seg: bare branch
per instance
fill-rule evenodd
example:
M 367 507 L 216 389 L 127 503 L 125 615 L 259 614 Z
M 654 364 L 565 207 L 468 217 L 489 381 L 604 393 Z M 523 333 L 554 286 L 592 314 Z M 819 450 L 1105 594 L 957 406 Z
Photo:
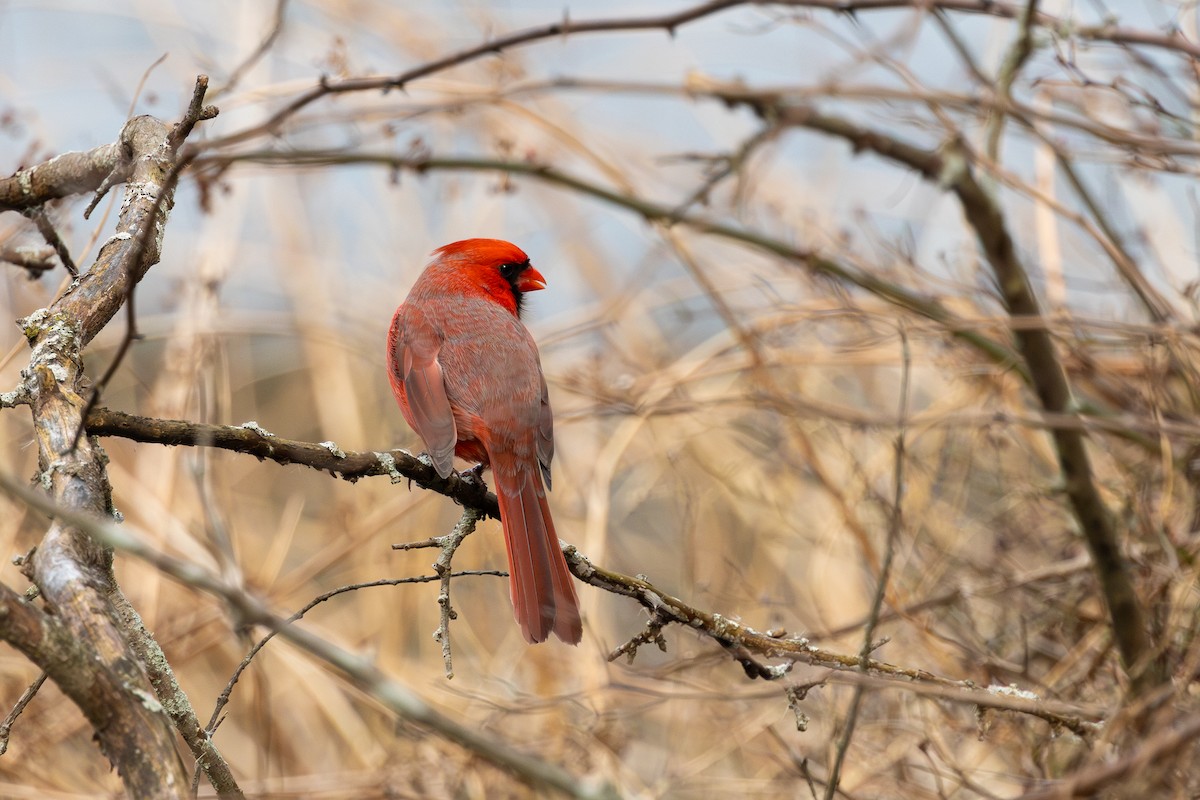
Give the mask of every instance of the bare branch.
M 970 157 L 962 143 L 950 143 L 943 153 L 933 153 L 843 119 L 803 107 L 778 107 L 743 97 L 762 117 L 827 133 L 909 167 L 927 179 L 953 191 L 961 203 L 965 217 L 996 276 L 1007 309 L 1011 315 L 1029 319 L 1041 317 L 1041 309 L 997 203 L 976 180 L 970 166 Z M 1090 461 L 1081 432 L 1065 428 L 1051 429 L 1071 507 L 1087 542 L 1111 617 L 1124 664 L 1134 682 L 1135 691 L 1144 692 L 1168 679 L 1162 664 L 1155 659 L 1155 648 L 1110 516 L 1094 482 Z M 1027 367 L 1029 378 L 1043 409 L 1053 414 L 1070 414 L 1078 412 L 1065 373 L 1048 330 L 1023 326 L 1012 331 Z
M 430 463 L 402 450 L 383 452 L 363 452 L 343 451 L 331 442 L 315 444 L 278 437 L 252 422 L 237 426 L 225 426 L 141 417 L 105 408 L 95 408 L 89 415 L 86 428 L 89 434 L 97 436 L 118 436 L 136 441 L 172 445 L 208 446 L 241 452 L 282 464 L 297 464 L 328 472 L 334 476 L 352 482 L 364 477 L 387 476 L 397 483 L 406 479 L 450 497 L 465 506 L 480 509 L 494 519 L 500 518 L 496 498 L 482 482 L 464 479 L 455 473 L 443 480 Z
M 903 667 L 859 655 L 847 655 L 819 648 L 806 637 L 788 637 L 785 632 L 761 632 L 719 614 L 699 609 L 659 589 L 644 578 L 627 576 L 595 566 L 571 545 L 563 548 L 568 565 L 575 576 L 589 585 L 636 600 L 652 614 L 651 623 L 640 642 L 658 641 L 652 630 L 672 622 L 713 639 L 735 657 L 743 651 L 765 658 L 785 660 L 783 664 L 767 666 L 760 674 L 748 669 L 747 676 L 773 680 L 786 677 L 794 663 L 827 668 L 839 675 L 879 679 L 879 686 L 921 687 L 913 691 L 945 691 L 961 701 L 1026 713 L 1068 728 L 1082 735 L 1096 732 L 1095 720 L 1102 719 L 1103 713 L 1010 695 L 996 701 L 995 694 L 969 681 L 959 681 L 935 675 L 923 669 Z M 613 653 L 630 655 L 628 645 Z
M 271 48 L 282 32 L 285 20 L 285 14 L 288 0 L 276 0 L 272 23 L 267 33 L 254 50 L 240 63 L 234 68 L 225 84 L 216 88 L 209 93 L 210 98 L 215 98 L 229 93 L 238 85 L 241 80 L 262 58 Z
M 692 214 L 679 214 L 676 209 L 615 191 L 547 165 L 526 161 L 509 161 L 481 158 L 457 158 L 413 157 L 388 153 L 342 153 L 327 151 L 263 151 L 197 159 L 197 163 L 224 164 L 235 161 L 299 164 L 343 164 L 370 163 L 422 173 L 432 170 L 500 171 L 526 176 L 608 202 L 636 213 L 651 222 L 686 225 L 692 229 L 749 245 L 759 250 L 805 267 L 814 273 L 859 287 L 899 307 L 941 324 L 950 334 L 975 348 L 988 360 L 1025 376 L 1018 353 L 982 334 L 952 313 L 938 300 L 811 250 L 802 249 L 758 231 Z M 910 148 L 913 152 L 922 153 L 918 148 Z
M 219 114 L 218 110 L 212 106 L 204 106 L 203 103 L 208 87 L 209 80 L 207 75 L 198 75 L 196 81 L 193 96 L 184 117 L 172 129 L 169 135 L 169 141 L 173 151 L 177 151 L 190 134 L 197 121 L 213 119 Z
M 211 732 L 202 729 L 192 705 L 177 680 L 171 667 L 158 643 L 146 628 L 140 616 L 115 584 L 108 593 L 133 649 L 144 666 L 163 709 L 170 718 L 188 746 L 199 768 L 195 776 L 204 772 L 220 798 L 244 798 L 243 793 L 239 787 L 227 762 L 211 739 Z
M 415 80 L 492 55 L 497 55 L 524 45 L 565 36 L 604 32 L 660 30 L 672 35 L 679 27 L 731 9 L 760 5 L 756 0 L 711 0 L 674 13 L 650 16 L 584 20 L 564 20 L 511 33 L 453 53 L 391 76 L 356 78 L 334 81 L 323 78 L 312 88 L 293 100 L 262 123 L 209 142 L 207 148 L 218 148 L 278 133 L 281 126 L 297 113 L 314 102 L 329 95 L 369 91 L 386 91 L 403 88 Z M 1038 12 L 1031 15 L 1032 24 L 1049 29 L 1064 38 L 1072 37 L 1159 48 L 1200 59 L 1200 47 L 1176 31 L 1166 35 L 1129 29 L 1110 23 L 1099 25 L 1080 25 L 1073 21 Z M 769 5 L 821 9 L 852 15 L 864 11 L 912 7 L 910 0 L 777 0 Z M 1025 6 L 987 0 L 941 0 L 921 8 L 1020 20 Z
M 93 190 L 99 186 L 121 161 L 123 143 L 119 141 L 100 146 L 84 152 L 67 152 L 33 167 L 20 170 L 9 178 L 0 179 L 0 211 L 22 210 L 39 206 L 51 200 Z
M 35 279 L 43 273 L 53 270 L 56 265 L 54 249 L 47 246 L 21 245 L 13 247 L 6 247 L 0 250 L 0 261 L 11 264 L 27 271 L 29 279 Z
M 440 610 L 440 623 L 433 636 L 441 645 L 446 679 L 454 678 L 450 640 L 450 621 L 457 617 L 450 603 L 450 589 L 452 573 L 451 564 L 454 555 L 462 541 L 474 532 L 477 523 L 485 515 L 478 509 L 467 507 L 450 533 L 441 539 L 441 552 L 433 567 L 440 580 L 440 588 L 438 599 Z
M 385 579 L 342 586 L 318 596 L 288 618 L 284 624 L 291 624 L 299 620 L 313 608 L 339 595 L 368 588 L 425 583 L 442 580 L 439 575 L 391 579 Z M 207 736 L 213 736 L 221 719 L 221 713 L 230 700 L 233 690 L 241 676 L 261 650 L 279 633 L 280 629 L 274 629 L 254 645 L 238 665 L 216 702 L 215 708 L 205 729 Z M 451 577 L 484 576 L 508 577 L 506 572 L 497 570 L 471 570 L 452 573 Z

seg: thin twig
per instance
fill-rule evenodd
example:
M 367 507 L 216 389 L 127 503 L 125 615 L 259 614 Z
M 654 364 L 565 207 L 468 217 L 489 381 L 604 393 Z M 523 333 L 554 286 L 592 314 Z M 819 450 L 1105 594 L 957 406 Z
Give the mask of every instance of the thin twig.
M 1022 795 L 1020 800 L 1062 800 L 1066 798 L 1095 796 L 1096 792 L 1113 789 L 1125 777 L 1142 774 L 1152 764 L 1163 761 L 1172 754 L 1200 738 L 1200 714 L 1192 714 L 1169 728 L 1151 733 L 1144 737 L 1138 737 L 1136 749 L 1116 760 L 1085 767 L 1068 777 L 1053 783 L 1050 787 Z
M 42 672 L 23 693 L 7 716 L 0 724 L 0 756 L 4 755 L 7 751 L 12 726 L 32 700 L 48 677 L 46 672 Z
M 209 80 L 207 75 L 202 74 L 197 76 L 193 94 L 187 110 L 182 118 L 172 129 L 169 135 L 169 143 L 174 151 L 178 151 L 192 131 L 196 123 L 202 120 L 208 120 L 216 117 L 219 112 L 214 106 L 204 106 L 203 102 L 208 88 Z
M 440 643 L 444 665 L 445 675 L 448 680 L 454 678 L 450 640 L 450 621 L 458 617 L 451 606 L 450 595 L 450 585 L 452 576 L 451 563 L 456 550 L 465 538 L 473 533 L 477 523 L 485 516 L 481 510 L 470 507 L 466 507 L 451 532 L 440 539 L 441 552 L 433 567 L 440 580 L 440 588 L 438 599 L 440 610 L 440 621 L 433 638 Z
M 562 21 L 518 31 L 486 41 L 419 65 L 396 75 L 354 78 L 336 81 L 325 78 L 263 122 L 209 142 L 207 148 L 220 148 L 276 133 L 285 122 L 315 101 L 334 94 L 402 89 L 414 81 L 489 56 L 498 55 L 517 47 L 560 37 L 603 32 L 661 30 L 672 36 L 682 26 L 728 10 L 757 4 L 757 0 L 710 0 L 672 13 L 652 16 Z M 1097 25 L 1081 25 L 1074 20 L 1037 12 L 1031 17 L 1034 24 L 1049 29 L 1061 36 L 1159 48 L 1200 59 L 1200 45 L 1190 41 L 1177 30 L 1166 34 L 1124 28 L 1109 22 Z M 771 5 L 819 9 L 852 15 L 866 11 L 913 7 L 910 0 L 777 0 Z M 976 14 L 1019 20 L 1026 6 L 988 0 L 940 0 L 922 7 L 968 14 Z
M 883 560 L 870 612 L 864 629 L 860 671 L 866 673 L 871 653 L 878 647 L 873 642 L 874 631 L 879 621 L 895 556 L 896 546 L 903 524 L 902 505 L 904 490 L 909 389 L 911 374 L 911 354 L 906 330 L 901 323 L 899 330 L 902 353 L 902 366 L 898 418 L 899 429 L 894 444 L 894 466 L 893 470 L 894 492 Z M 825 800 L 832 800 L 839 786 L 841 770 L 853 736 L 865 687 L 860 684 L 855 686 L 843 730 L 836 747 L 835 757 L 825 792 Z
M 144 70 L 132 94 L 129 105 L 126 112 L 126 117 L 132 117 L 142 92 L 150 76 L 155 69 L 166 61 L 169 56 L 169 52 L 164 52 Z
M 666 625 L 670 623 L 670 618 L 655 612 L 647 622 L 643 630 L 621 645 L 610 652 L 606 657 L 607 661 L 612 662 L 623 655 L 632 663 L 640 647 L 645 644 L 654 643 L 660 651 L 667 652 L 667 646 L 663 631 Z
M 1004 59 L 993 87 L 998 98 L 1005 106 L 1011 101 L 1012 88 L 1022 68 L 1033 52 L 1033 30 L 1037 14 L 1038 0 L 1028 0 L 1018 20 L 1018 32 Z M 1004 127 L 1006 116 L 1002 106 L 994 106 L 989 113 L 986 135 L 985 151 L 991 161 L 998 162 L 1000 142 Z
M 248 71 L 254 67 L 270 49 L 282 32 L 285 20 L 285 13 L 288 0 L 277 0 L 270 29 L 254 50 L 239 64 L 234 68 L 225 84 L 212 90 L 209 96 L 214 99 L 232 91 Z
M 224 689 L 218 697 L 212 714 L 205 730 L 211 737 L 219 724 L 221 712 L 228 703 L 233 690 L 245 670 L 257 655 L 284 627 L 297 621 L 318 605 L 342 594 L 363 589 L 384 586 L 394 586 L 432 582 L 440 579 L 439 575 L 424 575 L 406 578 L 386 579 L 345 585 L 329 591 L 314 598 L 262 638 L 249 650 L 231 676 Z M 507 572 L 493 570 L 469 570 L 453 573 L 452 577 L 483 576 L 494 576 L 507 577 Z
M 423 64 L 393 76 L 358 78 L 334 81 L 323 78 L 311 89 L 298 97 L 263 122 L 208 143 L 208 148 L 220 148 L 276 132 L 283 123 L 310 104 L 329 95 L 367 91 L 386 91 L 405 88 L 407 84 L 424 77 L 523 45 L 564 36 L 597 32 L 663 30 L 673 34 L 678 27 L 724 10 L 747 4 L 753 0 L 710 0 L 704 3 L 672 13 L 646 17 L 615 18 L 577 21 L 566 18 L 559 22 L 527 29 L 489 40 Z
M 53 248 L 64 268 L 69 272 L 72 277 L 78 277 L 78 270 L 65 243 L 61 238 L 45 211 L 44 206 L 39 206 L 25 211 L 26 216 L 32 220 L 45 241 L 49 246 Z

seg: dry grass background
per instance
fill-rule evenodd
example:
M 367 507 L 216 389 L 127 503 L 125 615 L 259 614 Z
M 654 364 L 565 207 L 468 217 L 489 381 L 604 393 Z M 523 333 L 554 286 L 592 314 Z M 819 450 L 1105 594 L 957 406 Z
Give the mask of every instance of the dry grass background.
M 824 648 L 857 653 L 893 515 L 894 436 L 905 431 L 903 517 L 876 658 L 952 678 L 1021 686 L 1045 697 L 1114 711 L 1125 685 L 1086 555 L 1063 497 L 1054 450 L 1020 381 L 955 341 L 944 328 L 753 250 L 680 229 L 643 224 L 624 212 L 530 181 L 483 173 L 404 175 L 361 169 L 245 167 L 224 174 L 203 214 L 186 186 L 167 234 L 164 259 L 139 290 L 141 340 L 103 398 L 107 406 L 154 416 L 233 424 L 253 420 L 278 435 L 361 450 L 419 446 L 396 410 L 383 375 L 382 341 L 390 315 L 434 246 L 471 235 L 502 235 L 525 246 L 551 286 L 529 300 L 558 421 L 553 506 L 561 535 L 600 565 L 648 577 L 661 588 L 755 627 L 812 633 Z M 604 656 L 642 628 L 646 615 L 631 602 L 582 587 L 586 634 L 580 648 L 525 645 L 512 621 L 504 579 L 481 577 L 455 583 L 455 679 L 442 676 L 435 585 L 361 589 L 318 606 L 301 624 L 373 659 L 440 709 L 583 775 L 603 776 L 633 797 L 805 796 L 830 764 L 853 690 L 835 682 L 814 687 L 799 705 L 809 724 L 801 733 L 782 686 L 751 680 L 710 641 L 669 628 L 667 654 L 644 647 L 633 664 Z M 1183 308 L 1178 323 L 1147 325 L 1088 235 L 1025 194 L 1006 195 L 1012 226 L 1050 301 L 1051 322 L 1082 391 L 1119 407 L 1130 428 L 1173 419 L 1185 435 L 1149 434 L 1163 452 L 1103 434 L 1089 439 L 1099 483 L 1136 560 L 1139 584 L 1180 663 L 1195 649 L 1194 489 L 1181 473 L 1181 443 L 1194 436 L 1186 388 L 1166 376 L 1164 342 L 1194 348 L 1184 277 L 1194 271 L 1194 208 L 1174 203 L 1173 176 L 1147 171 L 1135 187 L 1102 165 L 1091 174 L 1126 194 L 1119 213 L 1154 282 Z M 683 31 L 672 55 L 580 38 L 532 48 L 426 80 L 404 94 L 348 96 L 306 112 L 292 139 L 306 146 L 409 147 L 544 160 L 612 185 L 676 203 L 702 180 L 700 165 L 663 158 L 677 152 L 730 150 L 754 131 L 752 121 L 716 107 L 674 99 L 505 91 L 530 80 L 647 59 L 654 78 L 677 85 L 701 72 L 737 76 L 713 41 L 758 46 L 738 25 L 762 25 L 762 46 L 787 46 L 790 23 L 765 10 Z M 375 477 L 352 484 L 236 454 L 105 440 L 117 508 L 156 546 L 227 576 L 289 613 L 322 592 L 353 582 L 429 573 L 430 552 L 393 553 L 388 545 L 447 532 L 458 512 L 446 498 Z M 277 797 L 529 797 L 529 791 L 455 747 L 397 720 L 325 666 L 280 640 L 270 643 L 238 685 L 216 739 L 248 794 Z M 706 214 L 736 219 L 941 298 L 969 325 L 1002 339 L 1005 320 L 952 202 L 875 159 L 857 159 L 813 134 L 783 134 L 716 190 Z M 904 686 L 868 689 L 841 783 L 847 797 L 1012 797 L 1112 752 L 1037 720 L 924 697 Z M 220 105 L 225 134 L 307 84 L 314 71 L 389 71 L 476 41 L 482 30 L 556 18 L 467 7 L 457 20 L 431 8 L 314 1 L 292 4 L 281 41 Z M 202 720 L 254 638 L 218 602 L 129 559 L 118 559 L 119 581 L 163 646 Z M 80 713 L 48 684 L 19 721 L 0 765 L 0 797 L 80 798 L 120 792 Z M 115 80 L 128 93 L 155 46 L 173 54 L 151 77 L 163 96 L 151 112 L 170 117 L 199 69 L 226 74 L 270 26 L 267 8 L 199 17 L 185 4 L 130 3 L 108 14 L 143 28 L 151 42 Z M 52 300 L 58 277 L 31 282 L 14 269 L 0 273 L 4 317 L 15 320 Z M 4 471 L 35 474 L 28 419 L 20 408 L 0 413 Z M 22 554 L 42 536 L 42 518 L 0 498 L 0 554 Z M 499 525 L 487 522 L 455 558 L 462 569 L 503 565 Z M 857 109 L 930 141 L 928 115 L 917 103 Z M 10 704 L 38 672 L 8 648 L 0 652 L 0 699 Z M 27 353 L 15 327 L 0 328 L 0 389 L 14 385 Z M 11 141 L 46 153 L 81 145 L 72 136 L 39 127 L 35 115 Z M 106 368 L 124 323 L 116 321 L 87 352 L 90 375 Z M 1013 171 L 1036 184 L 1037 145 L 1013 133 Z M 57 214 L 76 253 L 94 232 L 71 202 Z M 1001 49 L 1013 31 L 1008 25 L 971 41 Z M 805 35 L 847 34 L 818 14 Z M 819 681 L 826 673 L 800 666 L 785 683 Z M 963 112 L 962 125 L 977 133 L 982 112 Z M 0 578 L 24 589 L 15 567 L 5 566 Z M 1048 55 L 1032 73 L 1055 77 Z M 848 60 L 871 65 L 865 45 Z M 7 217 L 0 236 L 23 234 Z M 907 372 L 907 422 L 899 423 Z

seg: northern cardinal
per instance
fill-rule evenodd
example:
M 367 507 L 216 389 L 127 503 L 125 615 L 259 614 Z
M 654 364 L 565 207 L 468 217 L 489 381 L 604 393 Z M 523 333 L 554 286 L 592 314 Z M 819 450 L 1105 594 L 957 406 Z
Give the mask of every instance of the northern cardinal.
M 545 288 L 545 280 L 521 249 L 503 240 L 469 239 L 440 247 L 395 313 L 386 343 L 390 382 L 405 420 L 421 436 L 438 474 L 444 478 L 452 473 L 454 455 L 492 468 L 509 562 L 511 601 L 525 639 L 531 643 L 546 641 L 551 631 L 562 641 L 577 645 L 582 635 L 578 602 L 547 504 L 546 491 L 551 485 L 550 465 L 554 451 L 552 411 L 536 345 L 520 318 L 525 293 Z

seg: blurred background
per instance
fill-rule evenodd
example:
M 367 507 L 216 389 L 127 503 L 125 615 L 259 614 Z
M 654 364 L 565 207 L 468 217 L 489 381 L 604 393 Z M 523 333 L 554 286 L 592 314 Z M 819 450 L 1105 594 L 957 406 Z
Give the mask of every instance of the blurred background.
M 556 417 L 553 507 L 560 535 L 596 562 L 756 628 L 808 633 L 824 648 L 857 654 L 896 511 L 896 436 L 905 434 L 901 519 L 876 658 L 958 680 L 1016 685 L 1068 703 L 1115 704 L 1124 686 L 1103 607 L 1065 500 L 1053 446 L 1018 375 L 962 340 L 965 330 L 1008 345 L 1007 316 L 955 199 L 909 171 L 822 134 L 781 126 L 706 95 L 722 88 L 764 92 L 841 116 L 932 151 L 958 136 L 976 149 L 976 168 L 999 197 L 1082 401 L 1105 410 L 1108 432 L 1090 439 L 1098 478 L 1166 639 L 1186 651 L 1196 622 L 1192 490 L 1182 467 L 1193 407 L 1190 359 L 1196 312 L 1195 77 L 1185 44 L 1198 38 L 1192 4 L 1043 4 L 1039 9 L 1076 27 L 1035 30 L 1035 50 L 1012 89 L 1031 124 L 1007 123 L 993 159 L 986 144 L 999 73 L 1019 28 L 1011 17 L 903 7 L 842 14 L 804 3 L 732 8 L 675 29 L 560 35 L 433 74 L 399 90 L 346 93 L 315 101 L 270 133 L 254 128 L 319 80 L 394 74 L 504 33 L 563 20 L 563 3 L 0 0 L 0 171 L 113 141 L 130 113 L 178 119 L 201 72 L 221 115 L 196 129 L 212 160 L 180 186 L 159 264 L 138 287 L 139 340 L 103 398 L 113 409 L 224 425 L 253 421 L 277 435 L 358 450 L 421 449 L 390 397 L 382 353 L 389 318 L 436 246 L 471 236 L 507 238 L 526 250 L 550 286 L 529 298 L 526 320 L 540 346 Z M 443 677 L 435 584 L 363 589 L 319 605 L 302 624 L 360 652 L 442 710 L 585 776 L 603 776 L 632 797 L 821 796 L 852 692 L 801 666 L 779 686 L 751 680 L 711 641 L 668 628 L 666 653 L 643 647 L 633 664 L 605 659 L 648 619 L 634 603 L 583 586 L 584 643 L 527 647 L 512 619 L 505 578 L 474 577 L 454 583 L 454 680 Z M 285 614 L 346 583 L 430 573 L 431 551 L 393 552 L 389 545 L 447 533 L 459 511 L 447 498 L 376 477 L 353 484 L 237 454 L 106 440 L 116 506 L 155 545 L 239 582 Z M 307 654 L 274 640 L 239 682 L 216 738 L 248 793 L 261 797 L 526 797 L 529 790 L 428 733 L 402 724 Z M 1063 775 L 1096 751 L 1034 717 L 990 715 L 892 687 L 867 692 L 840 785 L 848 797 L 1012 797 Z M 117 559 L 120 582 L 162 644 L 202 721 L 253 640 L 222 604 L 128 559 Z M 0 766 L 1 797 L 93 797 L 121 791 L 77 709 L 48 684 L 18 723 Z M 629 209 L 546 181 L 493 169 L 403 171 L 370 164 L 288 161 L 315 150 L 338 162 L 374 153 L 549 165 L 588 183 L 748 232 L 743 241 L 647 220 Z M 955 323 L 933 320 L 779 255 L 779 247 L 816 254 L 945 306 Z M 112 233 L 114 195 L 84 221 L 85 196 L 61 201 L 52 217 L 81 266 Z M 61 270 L 34 279 L 8 266 L 0 271 L 0 306 L 12 321 L 50 303 L 63 284 Z M 6 557 L 24 552 L 43 535 L 43 519 L 0 499 L 1 578 L 21 590 L 27 584 Z M 37 459 L 25 410 L 0 412 L 4 470 L 32 476 Z M 457 554 L 456 569 L 503 567 L 500 526 L 490 521 Z M 14 387 L 29 356 L 17 325 L 0 325 L 0 391 Z M 570 20 L 662 14 L 686 4 L 570 3 Z M 0 650 L 0 704 L 9 707 L 38 671 L 8 647 Z M 93 377 L 108 367 L 126 324 L 120 315 L 86 352 Z M 28 221 L 0 216 L 0 245 L 37 240 Z M 1149 46 L 1104 38 L 1105 21 L 1161 39 Z M 818 684 L 791 710 L 786 686 Z

